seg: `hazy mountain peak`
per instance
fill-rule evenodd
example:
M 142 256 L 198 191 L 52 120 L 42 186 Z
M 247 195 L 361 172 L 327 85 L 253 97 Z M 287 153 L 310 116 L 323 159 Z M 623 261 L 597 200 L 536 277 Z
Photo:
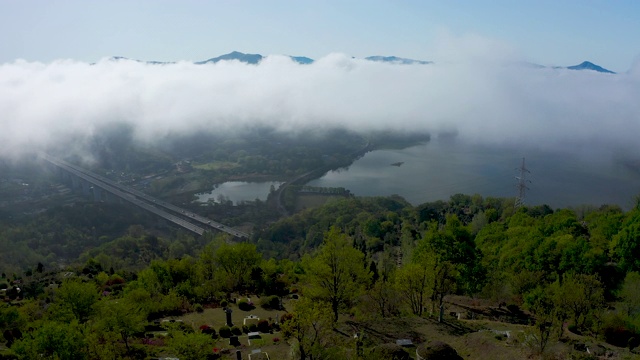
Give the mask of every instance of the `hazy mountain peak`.
M 592 63 L 588 61 L 583 61 L 581 64 L 572 66 L 568 66 L 567 69 L 574 70 L 591 70 L 599 72 L 606 73 L 615 74 L 615 72 L 611 71 L 600 66 Z
M 175 62 L 152 61 L 144 61 L 136 59 L 133 59 L 122 56 L 113 56 L 108 59 L 111 61 L 133 61 L 141 63 L 145 63 L 155 65 L 159 65 L 174 64 Z
M 260 54 L 247 54 L 237 51 L 233 51 L 230 53 L 226 54 L 213 58 L 204 61 L 196 62 L 196 64 L 216 63 L 220 61 L 226 61 L 235 60 L 249 64 L 257 65 L 261 62 L 264 56 Z M 300 64 L 311 64 L 314 60 L 310 58 L 302 56 L 289 56 L 292 60 Z
M 427 61 L 410 59 L 393 56 L 370 56 L 365 58 L 365 60 L 380 62 L 384 62 L 397 64 L 408 65 L 419 64 L 423 65 L 427 64 L 431 64 L 433 62 Z
M 310 58 L 302 56 L 290 56 L 291 59 L 296 62 L 300 64 L 310 64 L 314 62 L 314 60 Z
M 259 54 L 247 54 L 240 52 L 236 51 L 232 51 L 231 53 L 226 54 L 206 60 L 195 63 L 197 64 L 216 63 L 220 61 L 236 60 L 242 62 L 250 64 L 258 64 L 263 58 L 263 56 Z

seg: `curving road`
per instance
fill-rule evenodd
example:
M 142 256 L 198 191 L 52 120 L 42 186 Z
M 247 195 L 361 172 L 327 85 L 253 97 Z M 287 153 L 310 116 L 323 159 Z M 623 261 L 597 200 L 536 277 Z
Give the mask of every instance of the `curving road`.
M 179 207 L 156 198 L 137 190 L 117 183 L 109 179 L 67 162 L 44 153 L 39 153 L 40 157 L 46 161 L 96 186 L 137 206 L 153 213 L 173 223 L 201 236 L 206 230 L 213 229 L 227 233 L 238 238 L 249 238 L 250 234 L 241 231 L 236 229 L 214 221 Z

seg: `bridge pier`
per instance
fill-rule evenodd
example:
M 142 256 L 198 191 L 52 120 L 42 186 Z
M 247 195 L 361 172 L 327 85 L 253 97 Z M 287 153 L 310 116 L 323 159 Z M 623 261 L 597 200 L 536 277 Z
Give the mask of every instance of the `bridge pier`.
M 102 189 L 96 186 L 92 186 L 91 189 L 92 189 L 93 197 L 94 201 L 99 202 L 102 200 Z
M 87 196 L 91 195 L 92 191 L 92 187 L 91 183 L 83 179 L 80 179 L 80 184 L 82 191 L 82 193 L 86 196 Z
M 74 176 L 71 174 L 67 173 L 68 175 L 68 181 L 70 181 L 71 182 L 72 190 L 82 189 L 82 185 L 79 178 Z
M 105 203 L 118 203 L 118 199 L 112 194 L 107 191 L 102 191 L 102 197 Z

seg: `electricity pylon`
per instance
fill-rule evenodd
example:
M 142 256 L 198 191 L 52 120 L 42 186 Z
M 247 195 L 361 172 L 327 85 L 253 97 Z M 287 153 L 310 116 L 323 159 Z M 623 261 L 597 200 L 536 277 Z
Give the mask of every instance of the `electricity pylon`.
M 526 168 L 525 163 L 525 159 L 523 156 L 521 167 L 517 169 L 519 172 L 519 176 L 515 176 L 518 181 L 517 187 L 518 189 L 518 195 L 516 199 L 515 206 L 517 208 L 525 204 L 526 190 L 530 190 L 527 186 L 527 183 L 531 183 L 531 181 L 527 180 L 526 177 L 527 174 L 530 174 L 530 171 Z

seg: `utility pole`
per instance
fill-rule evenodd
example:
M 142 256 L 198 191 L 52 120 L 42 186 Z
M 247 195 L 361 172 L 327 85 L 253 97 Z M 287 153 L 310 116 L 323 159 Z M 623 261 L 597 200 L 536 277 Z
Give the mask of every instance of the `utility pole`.
M 516 199 L 515 206 L 517 208 L 521 206 L 525 203 L 526 190 L 530 190 L 529 189 L 526 184 L 532 182 L 526 179 L 526 174 L 531 172 L 526 168 L 525 163 L 525 159 L 523 156 L 521 167 L 515 170 L 519 170 L 519 176 L 515 176 L 518 181 L 517 187 L 518 189 L 518 195 Z

